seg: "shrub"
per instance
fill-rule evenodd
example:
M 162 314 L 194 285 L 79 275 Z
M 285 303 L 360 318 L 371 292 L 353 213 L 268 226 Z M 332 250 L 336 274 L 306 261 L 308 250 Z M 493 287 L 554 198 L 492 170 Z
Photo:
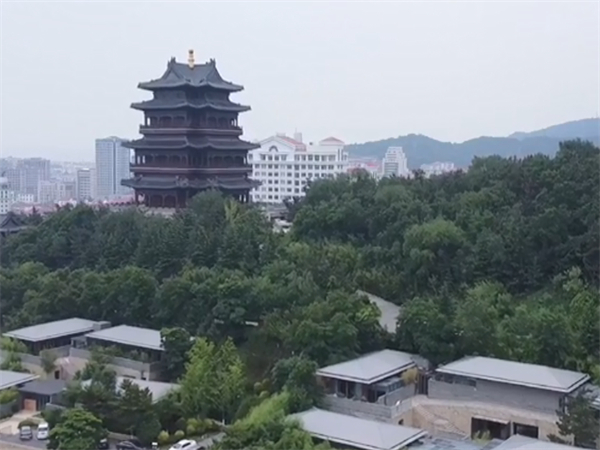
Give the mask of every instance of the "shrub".
M 32 419 L 29 419 L 29 418 L 19 422 L 18 427 L 19 429 L 25 426 L 29 426 L 33 428 L 37 428 L 38 422 Z
M 18 391 L 13 388 L 2 391 L 0 391 L 0 405 L 2 405 L 10 403 L 14 401 L 18 398 Z
M 168 432 L 163 430 L 163 431 L 160 432 L 157 438 L 158 443 L 160 446 L 164 446 L 168 444 L 170 441 L 170 436 Z
M 178 441 L 184 438 L 185 436 L 185 432 L 182 430 L 178 430 L 174 433 L 173 437 L 174 436 L 175 441 Z
M 186 434 L 188 437 L 191 436 L 195 436 L 197 435 L 198 431 L 197 427 L 192 424 L 189 424 L 189 422 L 186 428 Z

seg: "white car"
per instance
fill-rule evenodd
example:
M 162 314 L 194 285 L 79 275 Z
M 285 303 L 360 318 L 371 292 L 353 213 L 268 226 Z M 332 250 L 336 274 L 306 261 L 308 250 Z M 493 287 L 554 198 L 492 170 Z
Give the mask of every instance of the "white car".
M 183 439 L 178 442 L 172 446 L 171 446 L 169 450 L 191 450 L 195 449 L 197 444 L 196 441 Z
M 48 439 L 49 435 L 49 424 L 47 423 L 40 423 L 37 428 L 37 434 L 36 436 L 38 440 L 44 440 Z

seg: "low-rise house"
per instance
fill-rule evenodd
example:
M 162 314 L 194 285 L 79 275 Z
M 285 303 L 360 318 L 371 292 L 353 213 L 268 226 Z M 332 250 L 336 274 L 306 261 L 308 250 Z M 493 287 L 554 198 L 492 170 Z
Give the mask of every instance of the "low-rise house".
M 73 345 L 70 351 L 70 357 L 88 361 L 92 356 L 91 352 L 95 350 L 100 351 L 111 358 L 110 366 L 114 369 L 117 375 L 145 380 L 159 380 L 161 375 L 161 361 L 163 353 L 160 331 L 156 330 L 125 325 L 121 325 L 89 333 L 82 337 L 73 340 Z
M 110 326 L 110 322 L 99 322 L 78 318 L 61 320 L 39 324 L 6 332 L 2 336 L 17 341 L 25 346 L 26 352 L 18 354 L 25 369 L 40 375 L 45 374 L 40 354 L 44 350 L 50 351 L 57 359 L 55 372 L 51 375 L 55 378 L 65 378 L 61 370 L 62 363 L 61 358 L 68 357 L 72 339 Z M 0 350 L 0 356 L 7 356 L 5 350 Z
M 38 376 L 30 373 L 24 373 L 4 370 L 0 370 L 0 393 L 2 391 L 4 399 L 5 394 L 9 394 L 10 400 L 0 402 L 0 417 L 6 417 L 18 410 L 18 394 L 4 391 L 14 390 L 38 378 Z
M 45 409 L 47 404 L 60 404 L 62 395 L 67 387 L 67 382 L 63 380 L 41 380 L 37 379 L 26 383 L 18 388 L 20 409 L 30 411 L 41 411 Z
M 303 429 L 307 432 L 317 441 L 327 441 L 335 448 L 370 450 L 397 450 L 409 448 L 412 444 L 418 445 L 428 434 L 423 430 L 364 419 L 314 408 L 307 411 L 291 415 L 290 418 L 299 421 Z
M 515 433 L 538 439 L 548 440 L 548 434 L 558 434 L 556 410 L 565 408 L 568 398 L 588 386 L 590 377 L 586 374 L 543 366 L 483 357 L 468 357 L 437 368 L 434 377 L 428 381 L 428 399 L 419 405 L 428 410 L 429 417 L 438 417 L 448 421 L 466 435 L 489 434 L 492 438 L 507 439 Z
M 316 374 L 325 391 L 324 405 L 327 409 L 340 413 L 397 423 L 404 420 L 403 415 L 411 409 L 403 401 L 417 395 L 426 384 L 422 372 L 428 365 L 427 361 L 417 356 L 402 352 L 387 349 L 359 357 L 352 360 L 319 369 Z

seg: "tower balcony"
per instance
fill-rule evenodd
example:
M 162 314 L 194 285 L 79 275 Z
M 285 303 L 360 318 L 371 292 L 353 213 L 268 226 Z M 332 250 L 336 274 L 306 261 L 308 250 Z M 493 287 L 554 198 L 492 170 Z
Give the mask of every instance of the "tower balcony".
M 175 175 L 201 175 L 246 174 L 250 175 L 252 172 L 252 168 L 250 165 L 234 166 L 229 167 L 225 166 L 190 167 L 172 166 L 160 166 L 153 164 L 130 164 L 130 169 L 134 174 Z
M 190 124 L 184 124 L 180 125 L 171 125 L 167 127 L 163 126 L 140 125 L 139 130 L 140 134 L 147 135 L 170 135 L 193 134 L 207 134 L 216 135 L 239 136 L 243 134 L 243 128 L 237 126 L 221 127 L 210 125 L 191 126 Z

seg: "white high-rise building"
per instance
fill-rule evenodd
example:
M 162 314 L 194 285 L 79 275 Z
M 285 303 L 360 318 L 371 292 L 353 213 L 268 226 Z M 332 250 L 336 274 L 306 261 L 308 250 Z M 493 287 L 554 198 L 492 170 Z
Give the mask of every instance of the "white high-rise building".
M 305 189 L 309 181 L 327 178 L 333 178 L 338 174 L 346 173 L 348 164 L 348 152 L 344 150 L 344 143 L 338 139 L 331 137 L 314 144 L 304 144 L 300 133 L 296 133 L 294 138 L 279 134 L 271 137 L 260 142 L 261 147 L 248 153 L 248 161 L 252 166 L 252 178 L 263 184 L 251 192 L 251 197 L 253 202 L 272 204 L 282 203 L 286 198 L 301 197 L 305 196 Z
M 456 167 L 454 163 L 450 162 L 438 162 L 440 161 L 429 164 L 424 164 L 419 167 L 424 173 L 425 177 L 429 177 L 433 175 L 438 175 L 449 172 L 455 171 Z
M 9 187 L 9 182 L 8 178 L 4 177 L 0 177 L 0 215 L 3 215 L 9 212 L 15 198 L 15 193 Z
M 402 147 L 389 147 L 387 150 L 382 162 L 382 177 L 389 177 L 394 176 L 401 177 L 410 176 L 410 171 L 408 168 L 406 155 L 403 151 Z
M 95 144 L 96 160 L 96 195 L 98 199 L 109 199 L 118 196 L 127 195 L 133 191 L 129 188 L 121 185 L 121 180 L 130 178 L 130 170 L 131 150 L 123 146 L 124 139 L 116 137 L 109 137 L 102 139 L 97 139 Z
M 95 193 L 96 183 L 95 174 L 95 170 L 87 168 L 77 170 L 76 185 L 76 198 L 78 201 L 87 200 L 91 200 L 96 197 Z

